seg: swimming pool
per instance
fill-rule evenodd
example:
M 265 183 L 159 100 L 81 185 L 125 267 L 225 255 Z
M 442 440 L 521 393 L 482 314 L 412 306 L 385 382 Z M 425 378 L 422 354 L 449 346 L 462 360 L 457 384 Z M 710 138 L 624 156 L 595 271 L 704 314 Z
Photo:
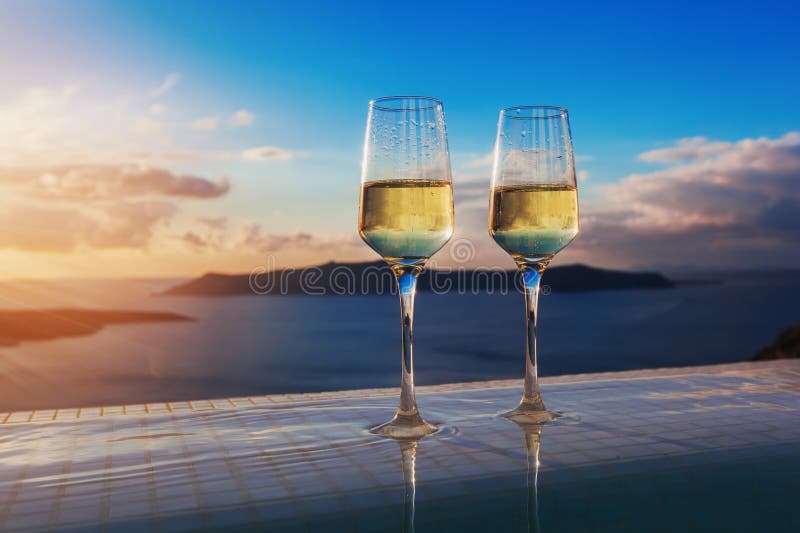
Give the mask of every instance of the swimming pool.
M 366 427 L 390 416 L 396 402 L 396 390 L 383 389 L 225 399 L 64 410 L 5 413 L 0 416 L 0 526 L 4 531 L 73 530 L 183 531 L 231 528 L 282 531 L 796 531 L 800 525 L 795 496 L 800 492 L 800 361 L 775 362 L 545 378 L 543 392 L 550 408 L 563 412 L 563 418 L 544 426 L 521 427 L 495 415 L 518 400 L 519 384 L 516 380 L 420 387 L 417 396 L 427 418 L 444 423 L 441 432 L 417 442 L 398 442 L 368 434 Z

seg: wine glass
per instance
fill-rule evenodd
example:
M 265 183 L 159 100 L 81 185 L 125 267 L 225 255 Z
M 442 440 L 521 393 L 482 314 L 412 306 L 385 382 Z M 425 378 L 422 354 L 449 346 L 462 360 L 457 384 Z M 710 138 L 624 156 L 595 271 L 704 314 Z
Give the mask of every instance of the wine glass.
M 578 232 L 578 204 L 573 151 L 567 110 L 561 107 L 545 106 L 521 106 L 504 109 L 500 112 L 494 155 L 489 216 L 489 232 L 497 244 L 512 256 L 521 272 L 526 300 L 526 363 L 523 395 L 519 406 L 503 415 L 509 418 L 530 423 L 546 422 L 555 418 L 556 414 L 547 410 L 542 400 L 538 383 L 536 337 L 538 296 L 541 276 L 553 257 L 573 240 Z
M 422 419 L 417 408 L 414 391 L 412 345 L 413 309 L 417 278 L 428 259 L 450 239 L 454 225 L 451 172 L 442 102 L 436 98 L 416 96 L 392 96 L 370 101 L 362 166 L 362 180 L 359 215 L 359 234 L 366 243 L 387 261 L 396 277 L 400 301 L 402 332 L 402 374 L 399 406 L 393 420 L 371 429 L 375 433 L 398 438 L 417 438 L 434 432 L 437 428 Z

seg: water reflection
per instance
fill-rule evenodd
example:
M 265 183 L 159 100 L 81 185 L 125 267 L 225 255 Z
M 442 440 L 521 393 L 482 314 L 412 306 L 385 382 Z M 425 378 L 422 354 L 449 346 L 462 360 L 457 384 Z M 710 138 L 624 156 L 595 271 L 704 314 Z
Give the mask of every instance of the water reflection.
M 542 531 L 539 519 L 538 498 L 538 486 L 539 458 L 541 443 L 541 438 L 543 423 L 535 423 L 523 422 L 511 419 L 523 432 L 526 450 L 526 496 L 527 532 L 532 532 L 539 533 Z
M 401 460 L 403 480 L 403 514 L 402 531 L 405 533 L 414 533 L 416 478 L 416 455 L 419 442 L 421 438 L 416 439 L 407 439 L 397 440 L 399 446 L 401 451 Z

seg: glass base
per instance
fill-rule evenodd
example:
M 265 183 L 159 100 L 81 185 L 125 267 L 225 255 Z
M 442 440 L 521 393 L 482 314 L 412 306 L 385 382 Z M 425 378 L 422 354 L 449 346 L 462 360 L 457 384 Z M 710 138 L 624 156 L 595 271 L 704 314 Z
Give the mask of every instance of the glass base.
M 534 403 L 521 402 L 515 409 L 502 413 L 500 415 L 519 424 L 541 424 L 555 420 L 561 416 L 558 412 L 547 410 L 542 402 Z
M 371 433 L 393 438 L 398 439 L 419 439 L 425 436 L 430 435 L 438 431 L 438 427 L 423 420 L 419 414 L 409 415 L 403 415 L 396 413 L 394 417 L 388 422 L 369 428 Z

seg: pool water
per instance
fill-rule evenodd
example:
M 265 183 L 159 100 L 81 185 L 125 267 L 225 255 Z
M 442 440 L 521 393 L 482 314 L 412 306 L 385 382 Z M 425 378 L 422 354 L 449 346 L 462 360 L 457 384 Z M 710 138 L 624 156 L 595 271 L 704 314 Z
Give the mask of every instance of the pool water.
M 426 417 L 443 425 L 439 433 L 415 442 L 400 442 L 372 435 L 366 428 L 390 417 L 398 397 L 392 389 L 270 396 L 52 411 L 13 412 L 0 415 L 0 527 L 5 531 L 73 530 L 180 531 L 224 529 L 294 531 L 798 531 L 800 516 L 795 499 L 800 490 L 800 362 L 785 361 L 663 371 L 642 371 L 545 379 L 543 394 L 549 407 L 565 415 L 552 424 L 521 427 L 496 415 L 516 403 L 520 390 L 518 380 L 420 387 L 417 398 Z

